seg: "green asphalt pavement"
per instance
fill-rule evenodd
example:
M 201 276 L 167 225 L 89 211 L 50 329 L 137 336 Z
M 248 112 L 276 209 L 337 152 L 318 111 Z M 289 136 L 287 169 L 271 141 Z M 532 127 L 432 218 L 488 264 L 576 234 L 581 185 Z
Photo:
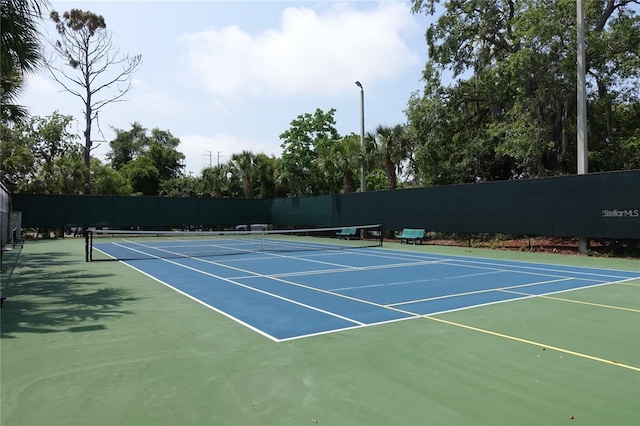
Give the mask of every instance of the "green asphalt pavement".
M 473 309 L 276 343 L 118 262 L 84 262 L 84 240 L 68 239 L 27 242 L 23 248 L 5 252 L 0 285 L 6 300 L 1 313 L 1 425 L 369 425 L 640 425 L 640 280 L 480 307 Z M 629 270 L 640 272 L 639 260 L 598 258 L 427 246 L 411 246 L 389 243 L 385 248 Z

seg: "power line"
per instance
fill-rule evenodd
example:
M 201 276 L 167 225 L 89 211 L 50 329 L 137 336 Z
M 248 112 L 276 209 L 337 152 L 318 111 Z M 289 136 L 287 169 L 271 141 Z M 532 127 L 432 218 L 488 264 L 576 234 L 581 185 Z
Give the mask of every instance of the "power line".
M 365 117 L 366 121 L 380 117 L 397 111 L 400 110 L 404 109 L 406 107 L 400 107 L 375 115 L 371 116 L 367 116 Z M 338 127 L 337 129 L 342 129 L 346 127 L 352 126 L 356 124 L 359 124 L 359 121 L 353 121 L 355 122 L 348 123 L 344 125 Z

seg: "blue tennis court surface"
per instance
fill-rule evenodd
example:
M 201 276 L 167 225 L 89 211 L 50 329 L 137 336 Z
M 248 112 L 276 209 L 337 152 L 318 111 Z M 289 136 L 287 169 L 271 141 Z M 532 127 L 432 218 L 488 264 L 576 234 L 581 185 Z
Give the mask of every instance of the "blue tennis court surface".
M 348 249 L 275 253 L 263 252 L 199 258 L 183 257 L 138 259 L 123 261 L 128 265 L 195 300 L 275 341 L 283 341 L 312 335 L 409 319 L 427 315 L 491 304 L 638 278 L 640 272 L 609 270 L 409 252 L 380 248 Z M 123 250 L 121 245 L 95 244 L 96 248 L 109 255 L 110 250 Z M 148 246 L 134 248 L 144 253 Z

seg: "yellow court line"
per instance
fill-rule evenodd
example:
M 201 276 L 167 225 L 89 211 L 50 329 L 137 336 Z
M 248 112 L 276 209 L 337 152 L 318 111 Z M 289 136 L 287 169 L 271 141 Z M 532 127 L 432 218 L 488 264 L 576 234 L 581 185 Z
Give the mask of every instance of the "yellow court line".
M 632 308 L 628 308 L 616 306 L 601 304 L 590 302 L 581 301 L 575 300 L 556 297 L 545 295 L 541 295 L 536 297 L 568 302 L 588 305 L 613 309 L 633 312 L 640 313 L 640 310 Z
M 438 322 L 463 328 L 503 338 L 540 347 L 549 349 L 568 354 L 616 366 L 640 372 L 640 368 L 610 360 L 605 359 L 565 349 L 552 346 L 545 344 L 500 333 L 446 320 L 426 315 L 428 316 L 423 316 L 423 318 Z
M 593 306 L 619 310 L 640 313 L 640 310 L 632 308 L 628 308 L 610 305 L 600 304 L 592 302 L 578 301 L 579 300 L 568 299 L 546 295 L 532 295 L 527 293 L 510 290 L 505 290 L 497 289 L 505 292 L 510 293 L 547 299 L 567 302 L 572 303 L 588 305 Z

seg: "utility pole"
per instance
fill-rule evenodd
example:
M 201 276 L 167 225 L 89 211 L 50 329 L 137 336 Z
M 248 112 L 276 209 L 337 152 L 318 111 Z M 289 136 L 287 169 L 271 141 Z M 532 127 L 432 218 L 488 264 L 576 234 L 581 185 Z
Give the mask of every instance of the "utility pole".
M 587 130 L 587 111 L 586 88 L 586 56 L 584 18 L 584 0 L 576 0 L 576 4 L 577 14 L 576 18 L 577 22 L 577 170 L 579 175 L 588 173 L 588 153 Z M 580 237 L 578 248 L 579 252 L 583 253 L 587 252 L 589 245 L 588 238 Z

